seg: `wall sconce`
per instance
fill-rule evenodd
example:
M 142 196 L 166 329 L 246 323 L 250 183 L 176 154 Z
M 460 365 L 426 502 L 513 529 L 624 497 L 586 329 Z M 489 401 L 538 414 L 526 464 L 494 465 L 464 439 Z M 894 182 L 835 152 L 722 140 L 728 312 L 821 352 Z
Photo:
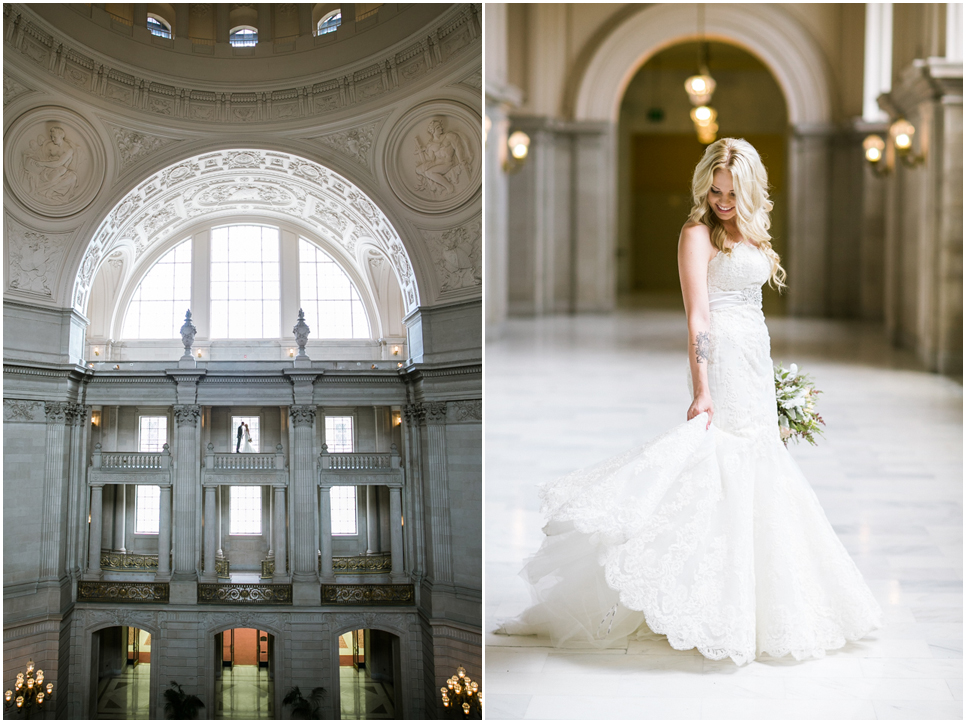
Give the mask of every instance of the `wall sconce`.
M 393 356 L 398 356 L 400 353 L 400 347 L 398 346 L 393 346 L 391 352 Z
M 397 368 L 401 368 L 403 367 L 403 363 L 401 362 L 397 362 Z
M 295 355 L 295 350 L 293 349 L 289 349 L 288 352 L 289 357 L 294 357 Z
M 95 347 L 93 350 L 93 352 L 95 356 L 99 356 L 100 355 L 100 351 L 99 348 Z
M 520 170 L 525 164 L 528 156 L 531 139 L 527 134 L 521 131 L 516 131 L 509 136 L 507 143 L 509 151 L 509 155 L 504 162 L 503 167 L 504 172 L 514 173 Z
M 197 356 L 200 360 L 202 357 L 202 352 L 203 351 L 199 350 L 197 352 Z
M 392 412 L 392 422 L 393 426 L 399 426 L 401 423 L 401 412 Z
M 92 426 L 99 427 L 101 418 L 101 411 L 92 411 L 91 420 Z
M 908 168 L 913 168 L 925 162 L 925 154 L 916 155 L 912 153 L 912 143 L 916 128 L 911 123 L 900 117 L 889 127 L 889 136 L 895 150 L 895 156 L 889 158 L 886 152 L 886 143 L 878 134 L 872 134 L 866 137 L 863 142 L 864 157 L 871 166 L 874 173 L 881 177 L 887 176 L 894 168 L 896 155 Z

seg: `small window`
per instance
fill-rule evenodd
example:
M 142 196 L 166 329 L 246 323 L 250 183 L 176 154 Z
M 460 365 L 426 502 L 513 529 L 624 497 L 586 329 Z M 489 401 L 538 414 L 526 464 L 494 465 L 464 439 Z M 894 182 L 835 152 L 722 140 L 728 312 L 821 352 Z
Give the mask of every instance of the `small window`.
M 170 39 L 172 35 L 171 29 L 169 24 L 157 15 L 149 14 L 147 21 L 147 27 L 151 34 L 156 36 Z
M 357 495 L 355 486 L 333 486 L 330 493 L 332 535 L 358 535 L 357 520 Z M 325 416 L 325 438 L 329 453 L 353 453 L 353 418 L 349 416 Z
M 231 486 L 230 491 L 230 535 L 261 535 L 262 501 L 261 486 Z
M 322 35 L 336 31 L 341 24 L 342 16 L 340 8 L 327 14 L 322 18 L 320 20 L 317 27 L 317 34 Z
M 159 534 L 160 503 L 160 487 L 151 485 L 137 485 L 136 490 L 135 534 Z
M 250 26 L 241 26 L 234 29 L 230 32 L 229 41 L 232 46 L 237 47 L 254 47 L 258 42 L 258 34 L 256 29 Z
M 140 452 L 159 452 L 163 451 L 163 446 L 167 441 L 167 416 L 140 416 L 140 423 L 138 448 Z
M 329 453 L 349 453 L 353 452 L 353 418 L 350 416 L 325 416 L 325 439 Z

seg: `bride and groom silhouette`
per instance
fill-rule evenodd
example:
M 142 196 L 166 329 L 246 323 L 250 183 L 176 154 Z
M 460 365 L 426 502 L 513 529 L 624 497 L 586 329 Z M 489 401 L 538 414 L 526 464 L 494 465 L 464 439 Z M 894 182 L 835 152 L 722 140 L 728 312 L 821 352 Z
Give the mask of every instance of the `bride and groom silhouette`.
M 236 453 L 254 453 L 255 451 L 252 445 L 252 438 L 247 423 L 241 422 L 237 428 L 236 433 Z

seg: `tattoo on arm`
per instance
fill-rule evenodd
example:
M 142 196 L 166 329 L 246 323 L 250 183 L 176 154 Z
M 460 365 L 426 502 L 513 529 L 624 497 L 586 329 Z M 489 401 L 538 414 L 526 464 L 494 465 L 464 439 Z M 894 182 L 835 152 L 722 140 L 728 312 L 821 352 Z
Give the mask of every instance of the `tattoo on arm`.
M 710 332 L 700 332 L 696 334 L 694 346 L 695 347 L 696 363 L 699 364 L 708 360 L 710 352 Z

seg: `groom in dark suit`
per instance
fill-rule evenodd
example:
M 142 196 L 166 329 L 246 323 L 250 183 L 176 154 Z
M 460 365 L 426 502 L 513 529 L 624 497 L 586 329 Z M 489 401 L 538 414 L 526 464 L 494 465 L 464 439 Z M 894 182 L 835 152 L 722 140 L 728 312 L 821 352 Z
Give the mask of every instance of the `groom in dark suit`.
M 236 447 L 236 453 L 240 453 L 240 446 L 244 430 L 244 424 L 240 423 L 237 429 L 237 433 L 236 438 L 237 436 Z

